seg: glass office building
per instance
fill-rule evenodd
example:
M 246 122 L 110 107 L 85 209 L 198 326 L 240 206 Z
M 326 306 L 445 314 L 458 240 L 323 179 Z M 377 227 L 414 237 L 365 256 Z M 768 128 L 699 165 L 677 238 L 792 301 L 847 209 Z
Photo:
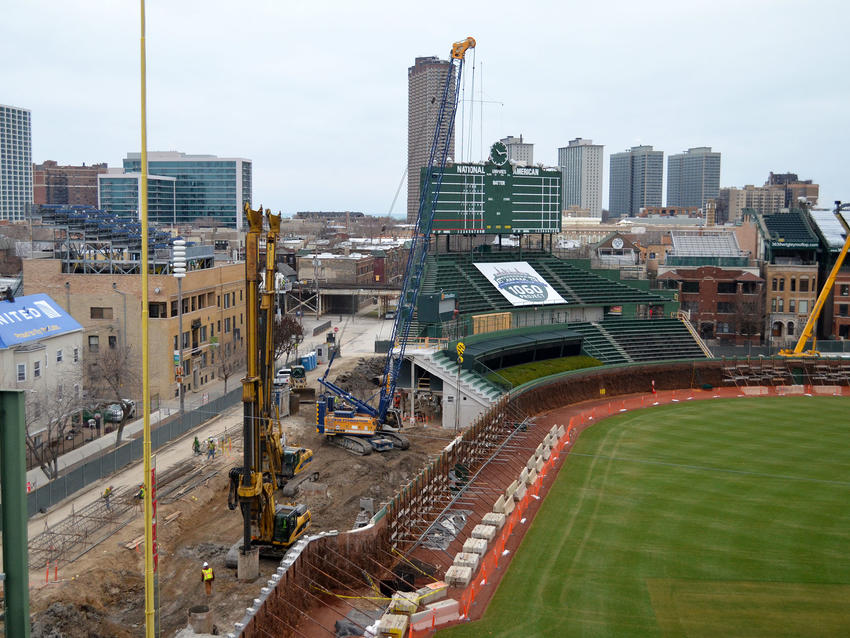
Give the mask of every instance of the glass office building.
M 98 175 L 98 207 L 102 210 L 119 216 L 136 220 L 140 219 L 139 200 L 139 193 L 141 185 L 141 173 L 108 173 Z M 176 203 L 176 179 L 172 177 L 148 176 L 148 218 L 150 223 L 166 225 L 173 225 L 177 224 Z
M 225 227 L 241 229 L 243 224 L 243 204 L 252 200 L 252 161 L 240 158 L 221 158 L 211 155 L 192 155 L 176 152 L 150 152 L 148 156 L 148 176 L 170 177 L 175 180 L 175 211 L 176 223 L 201 225 L 217 223 Z M 122 163 L 125 173 L 137 173 L 141 171 L 140 153 L 129 153 Z
M 0 220 L 18 222 L 26 220 L 33 201 L 32 160 L 31 115 L 29 110 L 0 104 Z

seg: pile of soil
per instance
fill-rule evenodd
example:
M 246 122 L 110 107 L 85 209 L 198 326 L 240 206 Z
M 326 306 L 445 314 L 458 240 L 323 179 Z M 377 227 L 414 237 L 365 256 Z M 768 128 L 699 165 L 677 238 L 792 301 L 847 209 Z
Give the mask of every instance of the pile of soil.
M 380 357 L 360 357 L 354 366 L 337 376 L 334 383 L 356 397 L 366 401 L 379 390 L 386 358 Z

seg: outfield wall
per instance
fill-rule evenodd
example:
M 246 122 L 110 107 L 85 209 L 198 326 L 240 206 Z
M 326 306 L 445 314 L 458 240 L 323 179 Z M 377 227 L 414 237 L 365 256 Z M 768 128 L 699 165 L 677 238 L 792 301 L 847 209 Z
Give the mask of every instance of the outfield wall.
M 473 472 L 483 464 L 475 461 L 506 438 L 521 415 L 531 416 L 566 406 L 594 402 L 563 424 L 566 432 L 550 458 L 544 478 L 581 431 L 597 420 L 620 412 L 665 403 L 726 396 L 752 396 L 804 394 L 827 395 L 850 395 L 849 383 L 812 383 L 840 367 L 850 371 L 850 362 L 814 360 L 781 361 L 801 384 L 769 386 L 723 387 L 724 371 L 736 361 L 698 360 L 595 368 L 553 375 L 515 388 L 472 424 L 376 514 L 368 527 L 358 530 L 317 534 L 301 540 L 288 552 L 274 576 L 263 587 L 232 635 L 250 637 L 327 635 L 328 625 L 316 626 L 318 609 L 334 601 L 332 594 L 317 592 L 316 586 L 346 594 L 367 583 L 351 583 L 349 568 L 356 567 L 374 573 L 385 573 L 399 551 L 403 552 L 412 545 L 408 535 L 410 521 L 433 508 L 448 486 L 448 471 L 461 461 Z M 484 611 L 484 604 L 472 611 L 472 603 L 483 594 L 479 570 L 469 588 L 450 591 L 468 617 L 477 617 Z M 478 567 L 489 573 L 498 565 L 506 540 L 515 524 L 506 525 Z M 529 493 L 539 494 L 541 484 Z M 412 635 L 429 635 L 431 629 Z

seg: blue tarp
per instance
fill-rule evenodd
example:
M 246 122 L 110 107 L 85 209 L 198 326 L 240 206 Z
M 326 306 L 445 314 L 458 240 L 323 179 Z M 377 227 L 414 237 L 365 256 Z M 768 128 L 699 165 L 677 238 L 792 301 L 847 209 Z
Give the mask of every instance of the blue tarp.
M 45 294 L 36 294 L 16 298 L 13 302 L 0 299 L 0 347 L 4 348 L 66 333 L 82 330 L 82 326 L 62 309 L 54 300 Z

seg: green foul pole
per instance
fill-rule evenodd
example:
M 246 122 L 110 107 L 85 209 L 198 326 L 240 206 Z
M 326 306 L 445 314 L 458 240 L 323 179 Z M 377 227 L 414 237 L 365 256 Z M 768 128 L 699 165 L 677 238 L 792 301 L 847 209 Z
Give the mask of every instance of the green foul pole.
M 5 576 L 5 607 L 6 635 L 26 638 L 30 636 L 28 568 L 27 525 L 25 430 L 25 395 L 23 391 L 6 390 L 0 392 L 0 493 L 2 497 L 2 519 L 3 565 Z

